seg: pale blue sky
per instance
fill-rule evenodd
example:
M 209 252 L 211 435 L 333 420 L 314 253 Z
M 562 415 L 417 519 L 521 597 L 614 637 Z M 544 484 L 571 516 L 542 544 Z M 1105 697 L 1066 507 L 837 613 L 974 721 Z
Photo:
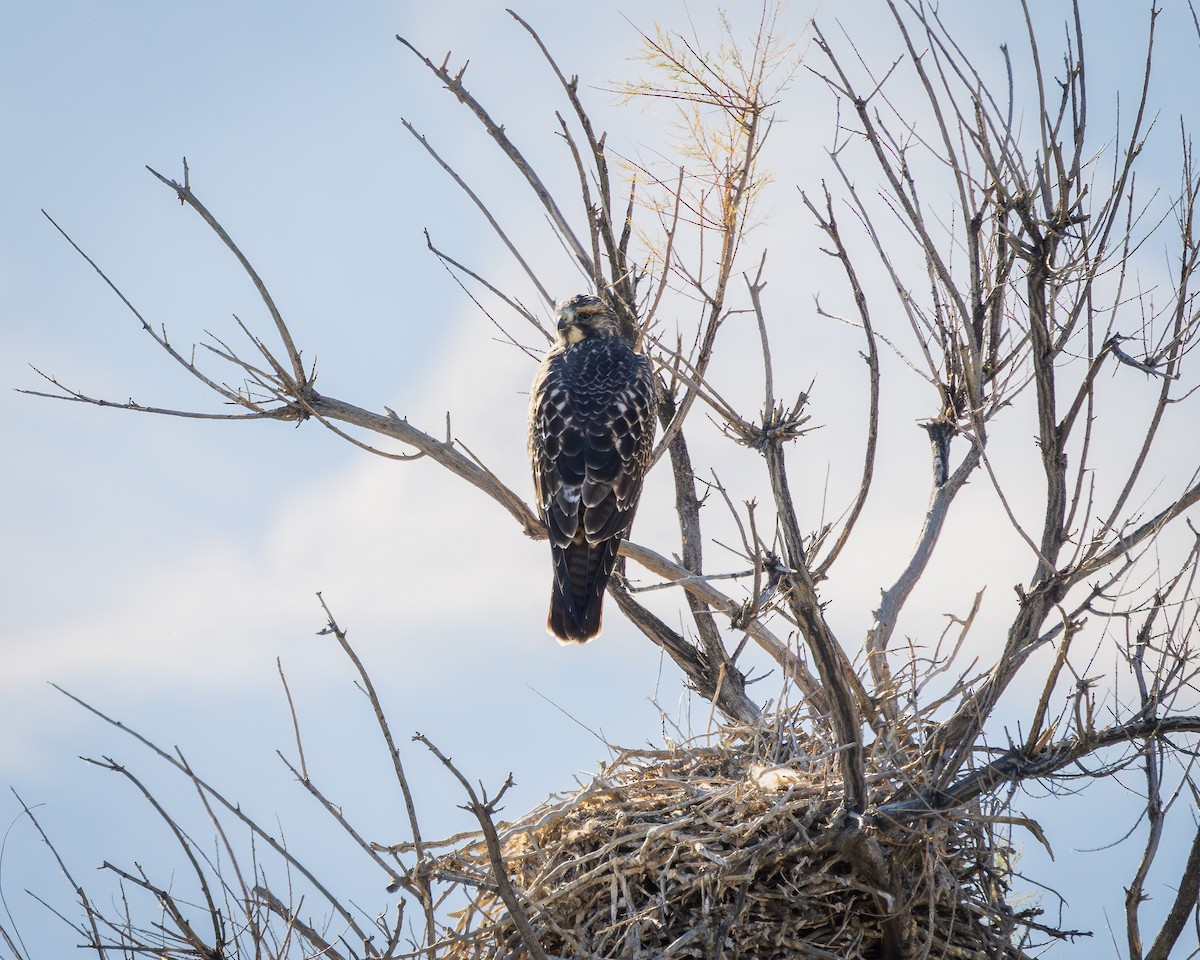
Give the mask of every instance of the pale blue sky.
M 323 625 L 314 591 L 322 590 L 371 668 L 399 737 L 419 728 L 489 786 L 515 773 L 510 814 L 532 806 L 608 755 L 586 726 L 627 747 L 662 739 L 657 701 L 673 716 L 681 710 L 679 675 L 611 609 L 604 638 L 582 650 L 561 650 L 541 631 L 550 575 L 544 545 L 528 542 L 490 501 L 428 463 L 398 464 L 370 457 L 315 426 L 186 422 L 34 399 L 7 388 L 39 388 L 31 363 L 89 394 L 168 406 L 214 408 L 148 341 L 133 318 L 38 212 L 44 207 L 102 266 L 147 317 L 185 345 L 211 331 L 236 340 L 234 313 L 267 334 L 255 292 L 212 234 L 143 168 L 178 177 L 186 154 L 196 190 L 258 267 L 328 393 L 378 411 L 386 404 L 436 434 L 450 410 L 456 433 L 516 489 L 527 494 L 523 420 L 532 362 L 502 344 L 425 248 L 422 230 L 532 304 L 535 298 L 474 211 L 399 124 L 407 116 L 489 194 L 563 296 L 580 285 L 521 185 L 449 96 L 392 37 L 401 32 L 436 58 L 451 48 L 480 95 L 558 184 L 575 175 L 555 141 L 553 84 L 524 33 L 497 4 L 319 3 L 55 3 L 5 5 L 0 15 L 0 336 L 0 440 L 8 452 L 0 508 L 4 533 L 0 777 L 34 805 L 78 874 L 90 882 L 101 859 L 166 865 L 165 839 L 125 784 L 76 760 L 78 754 L 126 759 L 185 807 L 189 795 L 131 742 L 92 720 L 45 684 L 54 680 L 168 746 L 178 745 L 210 779 L 270 823 L 276 810 L 294 841 L 325 829 L 322 816 L 273 755 L 294 751 L 274 659 L 282 657 L 298 706 L 310 771 L 376 840 L 403 840 L 405 831 L 371 719 Z M 818 84 L 801 75 L 782 107 L 771 163 L 776 175 L 747 263 L 766 245 L 775 268 L 768 306 L 790 321 L 796 368 L 781 375 L 795 390 L 817 381 L 818 419 L 855 400 L 862 372 L 853 335 L 812 320 L 812 294 L 843 299 L 792 188 L 819 184 L 829 108 Z M 616 148 L 647 157 L 662 146 L 663 112 L 620 108 L 596 85 L 629 76 L 638 27 L 685 22 L 677 0 L 589 4 L 586 22 L 572 6 L 540 0 L 518 8 L 583 83 Z M 1064 925 L 1096 929 L 1097 938 L 1055 956 L 1118 956 L 1102 924 L 1119 918 L 1128 845 L 1107 858 L 1075 851 L 1114 842 L 1133 824 L 1135 806 L 1117 790 L 1049 803 L 1019 802 L 1047 825 L 1059 861 L 1051 868 L 1030 848 L 1027 860 L 1073 900 Z M 880 460 L 895 476 L 871 517 L 894 553 L 861 556 L 853 584 L 830 585 L 836 613 L 852 634 L 914 538 L 927 491 L 924 439 L 910 424 L 931 412 L 921 384 L 889 361 L 891 425 Z M 70 895 L 25 823 L 9 836 L 0 882 L 33 956 L 57 956 L 73 941 L 22 892 L 26 886 L 64 905 Z M 1179 112 L 1196 84 L 1197 46 L 1186 11 L 1171 3 L 1163 16 L 1161 73 L 1154 89 L 1165 159 L 1144 174 L 1173 190 Z M 1110 86 L 1134 82 L 1145 17 L 1088 22 L 1097 118 L 1111 114 Z M 793 458 L 807 505 L 848 482 L 859 468 L 856 434 L 818 432 Z M 948 3 L 985 69 L 998 67 L 997 43 L 1022 40 L 1016 7 Z M 445 773 L 404 744 L 430 835 L 467 827 Z M 387 904 L 380 879 L 353 848 L 320 844 L 314 854 L 330 879 L 373 907 Z M 951 555 L 940 572 L 955 589 L 913 597 L 915 624 L 964 611 L 990 572 L 958 569 Z M 994 542 L 993 560 L 1025 573 L 1026 558 L 980 478 L 962 506 Z M 890 51 L 896 40 L 866 1 L 817 11 L 831 35 L 840 16 L 866 53 Z M 672 552 L 666 475 L 649 486 L 637 538 Z M 1014 576 L 1005 570 L 987 592 L 992 616 L 1003 618 Z M 722 461 L 722 479 L 760 483 L 751 457 Z M 734 350 L 724 371 L 730 391 L 759 389 L 734 375 L 747 355 Z M 712 8 L 689 4 L 700 35 L 712 37 Z M 1195 461 L 1194 436 L 1160 472 Z M 799 32 L 810 10 L 796 4 L 786 21 Z M 695 704 L 694 725 L 703 729 L 709 711 Z M 0 798 L 5 825 L 19 808 Z

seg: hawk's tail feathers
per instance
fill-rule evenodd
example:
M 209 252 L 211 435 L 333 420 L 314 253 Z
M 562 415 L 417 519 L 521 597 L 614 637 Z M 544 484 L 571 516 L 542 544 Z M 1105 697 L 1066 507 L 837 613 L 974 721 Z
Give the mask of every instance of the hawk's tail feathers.
M 563 645 L 574 643 L 584 644 L 599 635 L 602 625 L 602 598 L 598 598 L 587 606 L 582 615 L 577 611 L 574 600 L 569 594 L 564 597 L 563 592 L 556 587 L 551 596 L 550 610 L 547 621 L 547 630 Z
M 602 607 L 606 586 L 615 564 L 620 538 L 615 538 L 596 545 L 572 544 L 554 550 L 554 581 L 546 630 L 562 643 L 585 643 L 599 635 L 602 627 Z

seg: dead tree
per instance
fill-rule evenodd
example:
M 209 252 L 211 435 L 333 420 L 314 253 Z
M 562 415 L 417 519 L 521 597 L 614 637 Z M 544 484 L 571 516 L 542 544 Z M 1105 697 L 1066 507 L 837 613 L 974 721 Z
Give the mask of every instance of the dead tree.
M 715 57 L 687 36 L 665 30 L 642 37 L 649 72 L 622 92 L 676 104 L 689 138 L 670 166 L 652 169 L 619 155 L 589 114 L 587 84 L 566 73 L 532 25 L 512 16 L 561 92 L 561 156 L 530 158 L 506 133 L 503 104 L 488 103 L 460 67 L 396 38 L 489 136 L 586 280 L 642 338 L 660 377 L 658 469 L 672 478 L 679 541 L 624 545 L 625 573 L 609 587 L 622 612 L 728 721 L 717 739 L 625 753 L 586 788 L 512 823 L 495 822 L 497 796 L 482 794 L 424 737 L 461 783 L 481 832 L 441 844 L 424 841 L 410 801 L 411 840 L 381 845 L 359 836 L 301 770 L 296 773 L 422 918 L 408 927 L 401 911 L 369 923 L 308 875 L 330 921 L 320 929 L 255 866 L 214 869 L 179 835 L 203 896 L 195 908 L 145 874 L 111 868 L 162 906 L 157 926 L 108 916 L 80 886 L 81 934 L 95 951 L 217 957 L 255 950 L 273 957 L 316 950 L 331 956 L 1026 956 L 1031 943 L 1074 936 L 1009 903 L 1011 828 L 1040 829 L 1009 808 L 1021 783 L 1140 772 L 1146 815 L 1144 856 L 1126 885 L 1125 950 L 1135 960 L 1170 956 L 1196 906 L 1200 875 L 1199 830 L 1164 924 L 1144 932 L 1139 908 L 1169 820 L 1195 804 L 1197 574 L 1200 538 L 1187 513 L 1200 499 L 1195 437 L 1197 209 L 1200 181 L 1186 131 L 1178 142 L 1180 189 L 1168 206 L 1135 190 L 1137 166 L 1149 149 L 1171 149 L 1149 97 L 1159 10 L 1149 5 L 1138 27 L 1146 80 L 1123 105 L 1121 129 L 1095 130 L 1082 10 L 1074 4 L 1063 45 L 1051 56 L 1027 6 L 1009 25 L 1023 44 L 1019 56 L 1002 47 L 1007 75 L 986 75 L 919 0 L 886 0 L 898 56 L 878 66 L 815 23 L 806 57 L 778 34 L 778 10 L 766 5 L 748 43 L 730 29 Z M 773 121 L 798 89 L 836 104 L 826 182 L 796 184 L 836 277 L 812 312 L 859 331 L 865 399 L 860 478 L 826 522 L 792 493 L 807 432 L 819 423 L 846 425 L 775 344 L 783 321 L 766 304 L 768 230 L 749 232 L 768 172 L 786 182 L 790 170 L 768 150 Z M 110 403 L 49 379 L 47 396 L 163 414 L 318 423 L 372 453 L 401 461 L 426 456 L 496 502 L 525 537 L 545 537 L 521 477 L 499 477 L 456 439 L 322 392 L 264 282 L 193 188 L 186 162 L 179 176 L 153 175 L 212 228 L 252 279 L 274 324 L 269 334 L 242 327 L 253 353 L 217 341 L 205 346 L 237 376 L 210 372 L 114 288 L 159 347 L 238 412 L 214 414 Z M 872 610 L 854 611 L 851 630 L 836 629 L 823 600 L 856 549 L 883 548 L 863 515 L 880 482 L 879 439 L 892 359 L 924 387 L 930 482 L 927 508 L 909 520 L 916 543 Z M 952 508 L 972 480 L 1025 545 L 1024 563 L 991 589 L 1016 591 L 1004 620 L 978 621 L 982 593 L 959 597 L 960 616 L 938 637 L 905 616 L 952 526 L 973 522 Z M 487 204 L 429 138 L 405 122 L 416 142 L 474 203 L 525 277 L 519 286 L 485 277 L 430 240 L 429 250 L 471 290 L 548 339 L 546 316 L 556 297 Z M 736 316 L 752 316 L 761 359 L 758 410 L 735 401 L 713 364 Z M 769 505 L 722 484 L 720 462 L 698 460 L 694 439 L 714 424 L 726 443 L 757 454 Z M 1013 494 L 1029 485 L 996 437 L 1035 436 L 1038 494 L 1034 508 Z M 1112 436 L 1104 410 L 1136 388 L 1147 414 L 1135 435 Z M 368 678 L 330 613 L 328 627 L 360 669 L 396 776 L 410 797 L 399 752 Z M 1150 238 L 1171 250 L 1172 269 L 1152 294 L 1136 269 Z M 158 751 L 196 785 L 214 815 L 249 821 L 180 758 Z M 1181 474 L 1162 477 L 1150 465 L 1159 447 L 1191 443 Z M 715 562 L 705 550 L 717 522 L 737 535 L 741 557 Z M 780 674 L 770 703 L 750 695 L 751 667 L 761 661 Z M 552 162 L 575 171 L 575 192 L 554 194 L 542 172 Z M 248 824 L 292 872 L 304 872 L 297 856 Z M 997 710 L 1014 702 L 1025 712 L 1018 731 L 998 725 Z M 669 590 L 684 618 L 669 622 L 651 607 Z M 983 631 L 1002 638 L 989 660 L 972 651 Z M 727 509 L 719 521 L 700 511 L 704 500 Z

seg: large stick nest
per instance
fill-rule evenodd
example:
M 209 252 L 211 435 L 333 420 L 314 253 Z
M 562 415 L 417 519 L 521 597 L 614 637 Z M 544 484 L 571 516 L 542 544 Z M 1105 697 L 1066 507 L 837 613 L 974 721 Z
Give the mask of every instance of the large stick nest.
M 1007 903 L 1010 850 L 997 836 L 997 820 L 977 808 L 897 823 L 874 817 L 849 819 L 842 808 L 836 753 L 823 736 L 796 735 L 794 714 L 778 714 L 752 727 L 729 728 L 708 744 L 623 753 L 576 793 L 549 801 L 516 822 L 499 825 L 504 876 L 547 957 L 742 958 L 1025 957 L 1017 944 L 1027 916 L 1015 913 Z M 460 882 L 470 904 L 454 915 L 458 933 L 442 955 L 450 958 L 529 957 L 485 842 L 478 840 L 439 858 L 437 873 Z M 877 747 L 867 770 L 873 806 L 915 796 L 920 763 L 899 763 Z

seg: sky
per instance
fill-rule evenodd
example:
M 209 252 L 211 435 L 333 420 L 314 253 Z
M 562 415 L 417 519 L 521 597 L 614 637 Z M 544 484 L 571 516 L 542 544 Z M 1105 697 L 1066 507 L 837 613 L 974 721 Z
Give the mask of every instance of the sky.
M 400 463 L 371 456 L 312 424 L 230 423 L 155 417 L 18 394 L 47 386 L 33 367 L 88 395 L 182 409 L 219 409 L 143 333 L 138 322 L 44 217 L 43 210 L 95 260 L 149 322 L 182 347 L 212 335 L 238 343 L 237 316 L 266 338 L 270 323 L 243 272 L 207 228 L 145 169 L 179 178 L 186 155 L 193 187 L 257 267 L 328 394 L 375 411 L 388 407 L 439 436 L 449 415 L 454 433 L 515 490 L 530 495 L 523 430 L 534 361 L 508 345 L 427 250 L 423 234 L 549 317 L 485 223 L 400 123 L 406 118 L 485 193 L 552 288 L 567 297 L 582 284 L 528 194 L 462 109 L 393 37 L 400 32 L 438 61 L 448 49 L 509 132 L 566 192 L 575 174 L 556 134 L 554 83 L 523 30 L 496 5 L 240 3 L 106 5 L 58 0 L 0 11 L 0 338 L 0 426 L 4 448 L 0 652 L 0 779 L 36 811 L 72 868 L 90 881 L 101 860 L 171 865 L 171 850 L 128 783 L 78 757 L 117 757 L 183 808 L 195 798 L 142 748 L 53 689 L 55 683 L 171 750 L 177 746 L 212 783 L 299 842 L 331 829 L 274 753 L 296 754 L 279 664 L 288 678 L 310 772 L 374 839 L 405 839 L 406 826 L 380 741 L 350 664 L 326 635 L 319 591 L 369 667 L 401 743 L 428 835 L 448 835 L 468 827 L 457 785 L 406 737 L 420 729 L 473 778 L 493 786 L 515 775 L 506 810 L 515 815 L 583 778 L 618 745 L 660 744 L 676 725 L 703 732 L 710 712 L 684 695 L 677 670 L 610 608 L 605 636 L 583 649 L 561 649 L 542 632 L 549 587 L 549 557 L 485 497 L 427 461 Z M 779 380 L 795 393 L 812 385 L 820 429 L 789 453 L 810 527 L 858 477 L 862 371 L 854 332 L 816 318 L 813 303 L 846 304 L 794 189 L 818 190 L 833 116 L 817 82 L 802 69 L 781 104 L 770 156 L 775 180 L 758 207 L 764 222 L 748 240 L 746 269 L 768 250 L 767 310 L 780 320 L 776 355 L 789 358 Z M 664 0 L 592 3 L 586 27 L 569 6 L 537 0 L 517 8 L 574 74 L 619 151 L 647 164 L 670 150 L 666 105 L 622 105 L 610 88 L 642 68 L 629 58 L 656 21 L 715 37 L 715 7 Z M 1050 864 L 1029 840 L 1029 871 L 1069 897 L 1062 924 L 1097 934 L 1055 956 L 1122 956 L 1117 871 L 1138 852 L 1135 840 L 1098 854 L 1135 825 L 1137 802 L 1118 789 L 1018 802 L 1046 825 L 1058 859 Z M 828 586 L 833 621 L 851 634 L 913 543 L 928 492 L 925 440 L 913 421 L 931 413 L 923 385 L 892 357 L 880 463 L 888 476 L 868 515 L 876 548 L 847 556 L 852 575 Z M 943 623 L 987 583 L 987 615 L 1002 618 L 1012 581 L 1029 559 L 981 480 L 961 498 L 972 536 L 990 544 L 986 565 L 965 569 L 950 550 L 912 601 L 912 624 Z M 1 795 L 0 894 L 32 957 L 58 956 L 71 935 L 24 891 L 66 906 L 71 895 L 11 793 Z M 1197 57 L 1190 21 L 1171 3 L 1164 14 L 1159 134 L 1169 149 Z M 1138 82 L 1129 37 L 1145 32 L 1141 17 L 1088 24 L 1102 92 Z M 844 27 L 866 55 L 887 59 L 897 40 L 865 3 L 815 9 L 830 36 Z M 354 849 L 317 846 L 312 856 L 356 897 L 387 904 L 380 879 Z M 753 330 L 745 319 L 713 373 L 739 401 L 757 402 Z M 741 498 L 766 495 L 753 457 L 704 434 L 696 445 Z M 648 482 L 636 538 L 668 555 L 676 550 L 665 471 Z M 998 70 L 997 25 L 975 5 L 947 4 L 965 40 Z M 1022 465 L 1037 462 L 1025 437 L 1012 443 L 1014 503 L 1028 506 L 1038 491 L 1020 482 Z M 809 6 L 794 4 L 782 21 L 805 53 Z M 1158 473 L 1195 465 L 1194 444 L 1180 443 Z M 1013 45 L 1022 38 L 1015 4 L 1001 18 Z M 1176 188 L 1169 160 L 1146 175 Z M 727 564 L 716 533 L 706 555 Z M 1149 911 L 1170 900 L 1161 884 Z

